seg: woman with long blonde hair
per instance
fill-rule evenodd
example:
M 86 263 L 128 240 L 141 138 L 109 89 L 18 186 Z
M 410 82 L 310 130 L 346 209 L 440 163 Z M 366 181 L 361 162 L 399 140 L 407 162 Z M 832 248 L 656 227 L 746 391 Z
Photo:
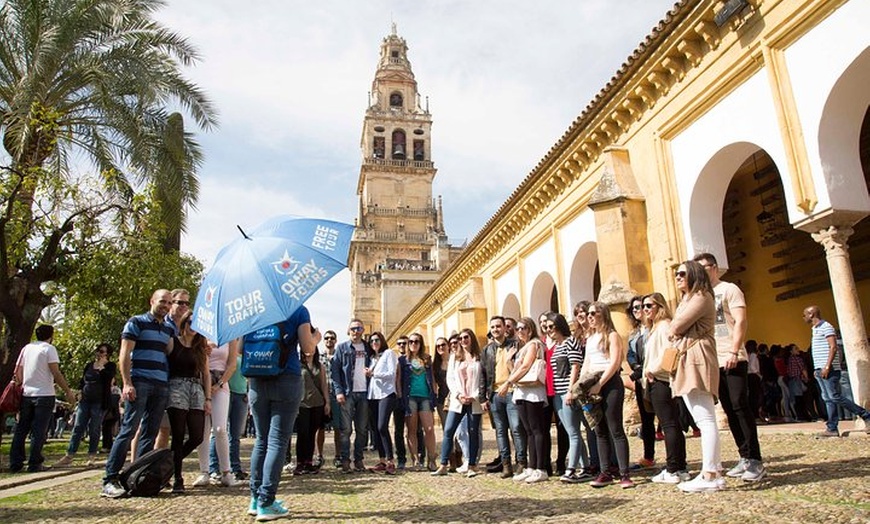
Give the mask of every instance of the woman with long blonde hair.
M 435 445 L 434 424 L 434 412 L 436 396 L 432 360 L 428 352 L 422 334 L 414 333 L 408 337 L 408 346 L 405 354 L 399 360 L 400 373 L 402 385 L 402 396 L 405 408 L 408 448 L 409 452 L 414 459 L 414 467 L 422 468 L 423 464 L 419 461 L 418 452 L 418 427 L 422 427 L 426 452 L 429 462 L 428 469 L 434 470 Z
M 590 393 L 600 395 L 604 416 L 595 430 L 601 467 L 599 475 L 590 485 L 599 488 L 612 484 L 614 479 L 608 471 L 608 467 L 611 457 L 611 441 L 616 455 L 620 477 L 619 484 L 624 490 L 635 486 L 629 475 L 629 448 L 623 425 L 624 386 L 620 376 L 620 369 L 626 353 L 625 346 L 613 323 L 609 307 L 602 302 L 596 301 L 589 306 L 587 314 L 588 334 L 585 359 L 581 371 L 581 377 L 601 372 L 598 382 L 590 388 Z
M 673 315 L 662 294 L 656 292 L 642 297 L 642 305 L 644 322 L 649 332 L 644 348 L 646 355 L 643 367 L 643 376 L 654 412 L 660 423 L 664 436 L 666 451 L 666 466 L 650 480 L 656 483 L 677 484 L 690 478 L 686 468 L 686 441 L 679 420 L 679 399 L 673 397 L 670 385 L 671 375 L 669 370 L 663 369 L 662 360 L 665 350 L 669 345 L 668 333 Z

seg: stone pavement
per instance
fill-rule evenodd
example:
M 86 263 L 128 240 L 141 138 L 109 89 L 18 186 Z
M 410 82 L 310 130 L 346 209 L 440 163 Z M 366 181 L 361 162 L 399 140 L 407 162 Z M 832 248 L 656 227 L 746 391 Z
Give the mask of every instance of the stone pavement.
M 870 438 L 863 433 L 847 438 L 818 440 L 811 435 L 822 427 L 821 423 L 760 426 L 762 450 L 769 473 L 765 480 L 753 485 L 729 478 L 727 491 L 711 494 L 684 495 L 671 486 L 656 485 L 645 480 L 657 470 L 635 473 L 636 489 L 620 490 L 616 485 L 598 490 L 586 485 L 566 485 L 553 481 L 533 485 L 519 484 L 487 474 L 470 480 L 458 475 L 434 478 L 423 472 L 409 472 L 393 477 L 372 473 L 342 475 L 329 466 L 321 474 L 282 478 L 279 492 L 297 522 L 537 522 L 638 522 L 811 522 L 870 523 Z M 98 497 L 102 469 L 84 470 L 69 469 L 60 477 L 57 472 L 15 476 L 0 481 L 0 522 L 142 522 L 200 523 L 253 522 L 244 514 L 249 495 L 245 488 L 189 488 L 184 496 L 163 495 L 153 499 L 108 500 Z M 722 432 L 722 455 L 725 467 L 732 466 L 737 456 L 730 434 Z M 688 439 L 689 468 L 698 469 L 700 456 L 699 439 Z M 490 459 L 494 448 L 492 430 L 485 431 L 484 461 Z M 195 477 L 196 460 L 187 460 L 185 478 L 189 485 Z M 630 438 L 631 457 L 638 457 L 642 444 L 635 438 Z M 664 443 L 656 443 L 659 462 L 663 461 Z M 24 478 L 41 479 L 13 487 Z M 242 449 L 248 450 L 252 441 L 247 439 Z M 840 429 L 847 429 L 852 423 L 843 422 Z

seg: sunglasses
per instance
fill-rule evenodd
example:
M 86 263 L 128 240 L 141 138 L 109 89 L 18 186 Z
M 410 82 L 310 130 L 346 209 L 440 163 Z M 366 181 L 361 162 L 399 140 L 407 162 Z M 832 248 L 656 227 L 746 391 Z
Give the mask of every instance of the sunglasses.
M 377 342 L 379 343 L 383 341 L 379 338 L 375 337 L 370 339 L 370 343 L 374 343 Z
M 541 327 L 544 330 L 550 330 L 554 328 L 554 324 L 542 324 Z
M 409 342 L 411 344 L 422 344 L 422 340 L 416 339 L 410 339 Z
M 362 332 L 364 331 L 364 327 L 352 327 L 351 326 L 350 331 L 355 332 Z
M 332 341 L 336 340 L 336 337 L 332 336 L 328 336 L 323 338 L 325 339 L 323 340 Z
M 190 303 L 189 301 L 179 300 L 173 300 L 173 304 L 177 305 L 186 306 L 190 307 Z
M 685 271 L 675 271 L 675 278 L 680 278 L 685 279 L 687 276 L 687 272 Z
M 518 325 L 516 328 L 516 330 L 526 330 L 528 329 L 527 326 L 523 325 Z
M 639 304 L 636 304 L 632 306 L 632 310 L 634 311 L 638 311 L 642 309 L 643 306 Z
M 456 345 L 458 344 L 458 340 L 452 340 L 448 343 L 451 345 Z
M 461 341 L 462 340 L 470 340 L 471 337 L 469 336 L 470 335 L 464 334 L 459 337 Z
M 591 310 L 587 312 L 587 316 L 590 316 L 595 317 L 600 316 L 600 312 L 599 311 Z
M 644 303 L 643 305 L 643 309 L 648 310 L 650 310 L 657 306 L 657 304 L 653 303 Z
M 407 345 L 407 341 L 400 341 L 396 343 L 400 346 L 405 346 Z
M 447 343 L 438 343 L 440 344 L 436 344 L 436 348 L 440 348 L 447 347 Z

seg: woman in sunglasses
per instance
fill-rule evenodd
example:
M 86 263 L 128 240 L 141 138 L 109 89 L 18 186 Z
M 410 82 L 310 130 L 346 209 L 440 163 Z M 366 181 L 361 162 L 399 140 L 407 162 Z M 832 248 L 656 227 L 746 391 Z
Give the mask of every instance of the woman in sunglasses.
M 172 436 L 171 447 L 173 454 L 175 471 L 172 492 L 177 494 L 184 493 L 182 470 L 183 459 L 203 442 L 206 416 L 212 413 L 211 379 L 208 366 L 207 341 L 202 335 L 194 332 L 191 326 L 191 314 L 190 310 L 180 318 L 178 335 L 174 339 L 173 348 L 167 357 L 169 366 L 169 402 L 167 410 Z
M 614 480 L 608 469 L 611 458 L 611 442 L 616 455 L 620 477 L 619 484 L 623 489 L 635 487 L 629 476 L 628 456 L 629 452 L 628 441 L 624 431 L 623 422 L 624 387 L 620 374 L 621 365 L 625 358 L 625 346 L 613 323 L 609 307 L 602 302 L 592 302 L 587 311 L 588 334 L 585 357 L 580 376 L 587 376 L 601 371 L 600 380 L 590 389 L 590 393 L 600 395 L 604 416 L 595 430 L 601 467 L 601 471 L 598 476 L 590 485 L 599 488 L 612 484 Z
M 643 365 L 643 377 L 655 414 L 658 418 L 664 436 L 666 451 L 666 467 L 650 479 L 655 483 L 677 484 L 690 478 L 686 468 L 686 447 L 685 436 L 679 421 L 679 404 L 682 400 L 673 397 L 670 385 L 671 376 L 669 370 L 662 369 L 662 356 L 669 345 L 668 332 L 673 316 L 662 294 L 653 293 L 642 297 L 644 320 L 648 333 L 644 348 L 646 356 Z
M 676 373 L 671 382 L 671 388 L 674 396 L 681 396 L 701 431 L 702 471 L 696 478 L 679 484 L 678 488 L 685 492 L 713 492 L 725 489 L 725 482 L 721 475 L 720 440 L 714 407 L 719 389 L 719 373 L 714 331 L 716 311 L 713 288 L 706 271 L 700 263 L 690 260 L 681 263 L 675 274 L 676 287 L 682 296 L 668 331 L 670 342 L 680 349 L 682 353 Z
M 414 467 L 422 469 L 424 466 L 418 454 L 419 445 L 418 440 L 418 428 L 422 428 L 429 470 L 435 470 L 435 458 L 434 410 L 436 399 L 432 360 L 427 350 L 422 335 L 413 332 L 408 338 L 408 346 L 405 355 L 400 358 L 401 377 L 403 397 L 405 401 L 405 419 L 407 431 L 408 449 L 413 457 Z
M 546 417 L 547 412 L 546 407 L 548 402 L 546 384 L 538 381 L 524 382 L 526 375 L 538 359 L 545 359 L 546 346 L 539 338 L 534 320 L 528 317 L 523 317 L 517 322 L 516 331 L 521 348 L 516 357 L 514 366 L 507 380 L 496 393 L 504 397 L 513 386 L 513 400 L 516 405 L 520 420 L 526 432 L 528 441 L 528 467 L 513 477 L 514 481 L 532 483 L 546 481 L 549 477 L 546 469 L 550 451 L 548 444 L 549 421 Z
M 632 370 L 630 378 L 634 386 L 635 398 L 641 420 L 641 437 L 643 444 L 643 455 L 632 468 L 636 470 L 644 469 L 653 467 L 655 463 L 655 414 L 644 404 L 649 402 L 648 392 L 645 391 L 645 382 L 642 375 L 646 355 L 645 342 L 649 332 L 644 322 L 643 303 L 643 296 L 633 296 L 629 302 L 626 311 L 631 327 L 628 339 L 627 362 Z
M 447 475 L 448 470 L 449 456 L 453 449 L 453 439 L 464 417 L 469 417 L 469 438 L 468 469 L 466 475 L 469 479 L 478 475 L 477 458 L 479 451 L 479 437 L 482 406 L 479 398 L 481 374 L 479 343 L 473 331 L 465 327 L 459 333 L 459 350 L 450 357 L 447 379 L 450 386 L 450 404 L 448 408 L 447 420 L 444 430 L 441 451 L 441 466 L 432 473 L 433 477 Z
M 435 344 L 435 354 L 433 360 L 433 371 L 434 379 L 437 391 L 436 396 L 435 408 L 439 416 L 440 421 L 443 427 L 445 422 L 446 412 L 445 414 L 444 404 L 449 395 L 449 387 L 446 380 L 447 372 L 447 366 L 449 362 L 450 348 L 450 344 L 446 338 L 442 337 L 437 337 Z
M 389 424 L 393 411 L 393 405 L 397 397 L 396 387 L 398 368 L 398 358 L 393 350 L 387 347 L 386 340 L 381 332 L 374 331 L 368 340 L 372 351 L 372 365 L 366 369 L 366 374 L 370 379 L 368 392 L 369 412 L 373 414 L 372 419 L 375 423 L 374 434 L 374 443 L 379 455 L 379 462 L 372 470 L 394 476 L 395 471 L 393 442 L 390 433 Z

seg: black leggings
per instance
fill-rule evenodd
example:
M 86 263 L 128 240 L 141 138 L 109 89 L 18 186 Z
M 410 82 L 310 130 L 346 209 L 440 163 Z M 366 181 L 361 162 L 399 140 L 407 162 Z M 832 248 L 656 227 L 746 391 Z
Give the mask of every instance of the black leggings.
M 653 461 L 655 457 L 655 413 L 647 411 L 644 405 L 643 397 L 645 393 L 644 384 L 640 381 L 635 381 L 635 396 L 641 420 L 641 437 L 644 449 L 643 458 L 648 460 Z
M 369 401 L 369 410 L 374 416 L 376 413 L 376 424 L 373 429 L 374 443 L 379 455 L 379 458 L 393 461 L 394 457 L 393 443 L 389 428 L 389 424 L 393 411 L 393 407 L 396 397 L 396 393 L 392 393 L 385 398 L 376 400 L 371 398 Z
M 611 460 L 611 438 L 614 447 L 620 474 L 624 475 L 628 474 L 628 458 L 629 452 L 627 439 L 624 431 L 623 422 L 624 387 L 621 378 L 618 373 L 603 385 L 599 394 L 602 398 L 602 408 L 605 414 L 599 424 L 595 429 L 602 472 L 607 470 L 608 464 Z
M 318 407 L 306 408 L 300 407 L 296 421 L 297 442 L 296 440 L 296 462 L 298 467 L 312 463 L 316 440 L 316 436 L 319 429 L 323 425 L 323 421 L 325 416 L 325 406 L 316 406 Z
M 686 446 L 685 435 L 680 425 L 679 418 L 679 404 L 683 404 L 681 398 L 673 398 L 670 386 L 667 382 L 656 380 L 652 383 L 647 383 L 646 387 L 650 388 L 650 397 L 655 413 L 658 418 L 665 437 L 666 455 L 666 468 L 669 473 L 674 473 L 686 470 Z
M 167 412 L 169 419 L 172 439 L 171 446 L 174 462 L 174 476 L 176 480 L 182 480 L 182 467 L 183 459 L 199 446 L 203 440 L 205 414 L 203 410 L 183 410 L 175 408 L 168 408 Z M 184 442 L 185 430 L 188 434 L 188 440 Z
M 719 399 L 726 414 L 731 432 L 741 457 L 747 459 L 761 460 L 755 415 L 750 407 L 749 398 L 748 363 L 744 361 L 739 361 L 734 369 L 726 370 L 720 367 L 720 376 Z
M 549 422 L 546 418 L 545 402 L 533 402 L 522 400 L 516 400 L 518 415 L 527 435 L 527 443 L 528 467 L 534 470 L 546 470 L 549 454 L 549 440 L 548 436 L 549 430 Z

